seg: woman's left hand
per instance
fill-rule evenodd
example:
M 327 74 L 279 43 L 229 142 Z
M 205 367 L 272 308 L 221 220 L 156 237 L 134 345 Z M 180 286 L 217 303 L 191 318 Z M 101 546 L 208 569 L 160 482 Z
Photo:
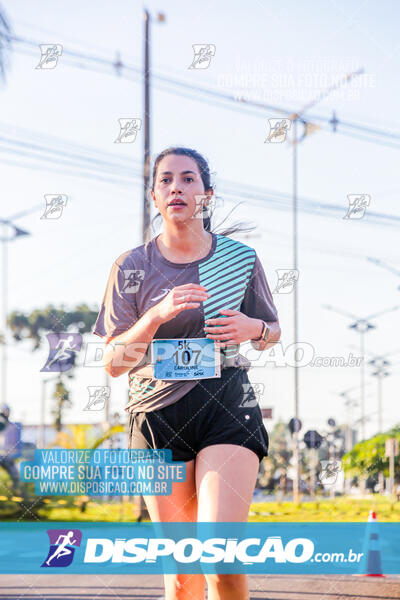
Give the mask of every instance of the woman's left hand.
M 261 323 L 259 319 L 254 319 L 247 316 L 239 311 L 230 309 L 219 309 L 220 313 L 228 316 L 209 319 L 205 320 L 205 328 L 206 338 L 215 340 L 218 346 L 222 347 L 239 344 L 250 339 L 255 339 L 261 335 Z

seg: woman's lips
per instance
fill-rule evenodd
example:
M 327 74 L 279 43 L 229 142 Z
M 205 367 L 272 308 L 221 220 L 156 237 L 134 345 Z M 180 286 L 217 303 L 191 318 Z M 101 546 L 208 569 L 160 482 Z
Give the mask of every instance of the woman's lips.
M 182 209 L 187 205 L 185 204 L 171 204 L 168 206 L 174 209 Z

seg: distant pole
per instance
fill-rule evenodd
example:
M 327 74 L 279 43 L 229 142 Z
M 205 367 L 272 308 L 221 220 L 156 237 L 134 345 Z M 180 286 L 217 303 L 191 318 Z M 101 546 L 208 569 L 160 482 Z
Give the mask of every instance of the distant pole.
M 7 320 L 7 298 L 8 276 L 8 240 L 6 236 L 6 225 L 3 221 L 2 254 L 3 261 L 2 269 L 3 273 L 2 284 L 2 332 L 3 336 L 2 345 L 3 343 L 2 352 L 2 361 L 1 372 L 2 376 L 1 397 L 2 404 L 7 402 L 7 344 L 6 340 Z
M 7 403 L 7 323 L 8 301 L 7 295 L 8 293 L 8 242 L 12 241 L 20 237 L 30 235 L 28 232 L 16 226 L 9 219 L 0 219 L 0 223 L 2 223 L 2 235 L 0 239 L 2 243 L 2 329 L 2 336 L 3 334 L 2 347 L 1 374 L 1 403 Z M 7 235 L 7 230 L 12 229 L 11 235 Z
M 313 448 L 311 448 L 309 453 L 310 469 L 310 494 L 313 498 L 315 497 L 316 479 L 316 468 L 318 460 L 318 453 L 317 449 Z
M 322 307 L 355 320 L 349 327 L 360 334 L 360 352 L 361 356 L 360 373 L 360 400 L 361 416 L 360 420 L 361 438 L 362 442 L 365 438 L 365 422 L 366 418 L 365 413 L 365 335 L 370 329 L 375 329 L 375 325 L 370 322 L 370 320 L 399 309 L 400 305 L 386 309 L 370 315 L 364 318 L 359 317 L 350 312 L 338 309 L 330 305 L 324 305 Z
M 104 408 L 105 414 L 104 413 L 105 418 L 105 422 L 108 428 L 110 427 L 110 398 L 107 398 Z M 110 387 L 110 380 L 109 376 L 107 372 L 105 372 L 104 386 L 108 388 Z
M 59 380 L 59 375 L 42 379 L 41 403 L 40 410 L 40 420 L 38 438 L 38 444 L 41 449 L 45 448 L 46 439 L 45 432 L 46 425 L 45 424 L 46 402 L 46 384 L 52 381 Z
M 360 331 L 360 356 L 362 357 L 361 364 L 360 374 L 361 394 L 360 402 L 361 406 L 361 439 L 365 441 L 365 330 Z
M 399 453 L 399 443 L 397 438 L 387 438 L 385 442 L 385 457 L 389 459 L 389 494 L 394 494 L 395 472 L 395 458 Z
M 372 372 L 372 375 L 377 377 L 378 407 L 378 433 L 382 433 L 383 431 L 383 386 L 382 386 L 384 378 L 391 374 L 385 369 L 392 364 L 382 356 L 376 356 L 374 359 L 369 361 L 369 364 L 376 369 Z
M 297 207 L 297 162 L 298 158 L 297 149 L 297 129 L 298 115 L 293 115 L 293 148 L 292 161 L 293 159 L 292 170 L 293 188 L 292 192 L 293 200 L 293 269 L 297 271 L 298 242 L 297 233 L 297 218 L 298 214 Z M 293 450 L 294 466 L 293 491 L 293 501 L 297 504 L 299 500 L 300 466 L 299 453 L 298 432 L 294 430 L 293 439 L 294 446 Z M 293 292 L 293 322 L 295 346 L 295 352 L 296 352 L 298 336 L 298 305 L 297 284 L 296 282 Z M 299 377 L 297 364 L 295 360 L 294 371 L 294 418 L 299 419 Z
M 41 398 L 40 419 L 39 432 L 38 441 L 38 445 L 39 449 L 43 449 L 45 441 L 45 411 L 46 389 L 46 379 L 43 379 L 42 382 Z
M 150 210 L 150 205 L 148 197 L 148 193 L 150 180 L 150 14 L 145 8 L 144 13 L 145 28 L 144 35 L 144 152 L 143 175 L 143 182 L 144 186 L 143 193 L 143 213 L 142 238 L 143 244 L 147 242 L 149 238 Z
M 378 379 L 378 421 L 379 433 L 382 433 L 383 427 L 383 416 L 382 395 L 382 379 L 384 375 L 381 375 L 379 372 Z
M 389 460 L 389 492 L 392 496 L 394 492 L 394 461 L 395 457 L 393 451 L 390 455 Z

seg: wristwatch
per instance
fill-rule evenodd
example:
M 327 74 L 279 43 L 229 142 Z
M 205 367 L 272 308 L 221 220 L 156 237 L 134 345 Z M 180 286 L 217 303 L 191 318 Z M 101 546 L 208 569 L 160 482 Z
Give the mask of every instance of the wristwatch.
M 268 337 L 270 329 L 265 321 L 262 320 L 263 326 L 262 332 L 259 338 L 253 339 L 250 341 L 266 341 L 266 340 Z

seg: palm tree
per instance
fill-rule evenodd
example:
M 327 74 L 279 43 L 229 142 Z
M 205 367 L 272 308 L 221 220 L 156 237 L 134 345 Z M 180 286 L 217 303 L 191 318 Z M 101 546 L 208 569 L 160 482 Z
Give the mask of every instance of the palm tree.
M 13 32 L 5 14 L 4 10 L 0 6 L 0 78 L 5 81 L 7 58 L 7 53 L 11 47 L 11 41 Z
M 90 424 L 79 424 L 77 425 L 71 425 L 67 426 L 66 431 L 59 431 L 55 441 L 50 447 L 57 447 L 65 449 L 95 449 L 116 434 L 123 433 L 125 429 L 124 425 L 116 425 L 110 426 L 108 430 L 98 435 L 94 431 L 94 427 Z

